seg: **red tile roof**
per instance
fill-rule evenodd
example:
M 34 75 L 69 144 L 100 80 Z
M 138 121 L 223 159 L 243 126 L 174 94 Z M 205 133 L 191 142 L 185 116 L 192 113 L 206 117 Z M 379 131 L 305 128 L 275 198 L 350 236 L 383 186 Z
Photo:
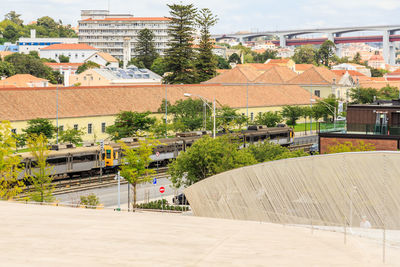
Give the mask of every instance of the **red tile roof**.
M 221 74 L 203 83 L 210 84 L 222 84 L 243 83 L 247 83 L 252 81 L 258 77 L 259 75 L 263 73 L 264 72 L 259 71 L 253 67 L 248 65 L 244 65 L 238 64 L 236 67 Z
M 327 85 L 332 84 L 334 78 L 338 83 L 340 77 L 339 77 L 334 73 L 328 69 L 324 67 L 317 67 L 313 66 L 313 67 L 305 71 L 289 81 L 288 82 L 288 83 L 293 84 L 302 84 L 306 85 L 308 84 Z
M 274 67 L 275 66 L 280 66 L 277 64 L 272 64 L 256 63 L 247 63 L 243 65 L 246 66 L 251 66 L 257 69 L 258 70 L 268 70 Z
M 93 47 L 86 44 L 55 44 L 42 48 L 40 49 L 42 50 L 97 50 L 97 49 Z
M 267 60 L 266 64 L 286 64 L 291 60 L 288 58 L 284 58 L 282 59 L 271 59 Z
M 129 18 L 113 18 L 97 19 L 93 19 L 89 18 L 82 21 L 168 21 L 171 19 L 164 17 L 131 17 Z
M 32 75 L 28 74 L 17 74 L 0 81 L 0 86 L 4 86 L 9 87 L 7 86 L 18 87 L 27 87 L 28 85 L 28 83 L 35 83 L 48 82 L 48 80 L 36 77 Z
M 311 64 L 296 64 L 295 66 L 295 70 L 298 71 L 303 71 L 307 70 L 315 65 Z
M 64 66 L 68 67 L 69 66 L 78 67 L 84 64 L 82 63 L 60 63 L 48 62 L 44 62 L 45 65 L 50 66 Z
M 351 70 L 330 70 L 334 73 L 339 76 L 343 76 L 346 72 L 348 72 L 350 76 L 365 76 L 365 75 L 357 71 Z
M 283 66 L 274 66 L 271 69 L 266 71 L 254 80 L 255 83 L 273 83 L 282 84 L 296 77 L 298 75 L 297 74 L 287 67 Z
M 92 87 L 67 87 L 58 89 L 59 118 L 66 118 L 114 115 L 123 110 L 128 110 L 142 112 L 147 111 L 156 112 L 165 96 L 165 85 L 138 85 L 136 86 L 114 86 Z M 291 105 L 304 105 L 309 103 L 309 92 L 297 85 L 260 85 L 256 86 L 232 85 L 201 84 L 199 85 L 168 85 L 168 100 L 172 103 L 184 98 L 184 93 L 198 94 L 208 99 L 216 98 L 222 105 L 227 105 L 234 108 L 241 108 L 246 107 L 246 89 L 248 89 L 248 101 L 249 107 L 261 107 Z M 37 118 L 55 118 L 56 110 L 56 88 L 11 88 L 0 90 L 0 117 L 4 120 L 16 121 Z

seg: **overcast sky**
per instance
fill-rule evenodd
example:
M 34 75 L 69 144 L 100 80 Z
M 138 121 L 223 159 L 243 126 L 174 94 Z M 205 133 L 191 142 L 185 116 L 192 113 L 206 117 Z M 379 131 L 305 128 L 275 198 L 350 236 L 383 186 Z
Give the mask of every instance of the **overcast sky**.
M 213 28 L 213 33 L 229 33 L 244 30 L 252 31 L 273 30 L 296 29 L 316 27 L 354 26 L 399 24 L 400 0 L 267 0 L 184 0 L 180 1 L 152 0 L 110 0 L 110 13 L 130 13 L 136 16 L 168 16 L 167 3 L 193 3 L 199 8 L 209 7 L 219 18 L 218 25 Z M 47 15 L 62 20 L 64 24 L 71 24 L 75 27 L 79 19 L 81 9 L 107 9 L 109 0 L 1 0 L 0 10 L 2 15 L 13 9 L 22 16 L 25 22 L 33 21 L 39 17 Z

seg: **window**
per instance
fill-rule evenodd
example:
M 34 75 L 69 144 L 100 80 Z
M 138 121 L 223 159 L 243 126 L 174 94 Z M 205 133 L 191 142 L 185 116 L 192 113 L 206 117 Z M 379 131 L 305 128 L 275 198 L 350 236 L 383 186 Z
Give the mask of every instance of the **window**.
M 101 123 L 101 132 L 104 133 L 106 132 L 106 123 L 102 122 L 104 123 Z
M 65 131 L 64 130 L 64 126 L 62 125 L 60 126 L 59 127 L 59 132 Z
M 75 130 L 78 130 L 78 124 L 74 124 L 74 126 L 73 126 Z
M 251 121 L 253 121 L 254 117 L 254 113 L 252 111 L 251 113 Z
M 91 134 L 92 132 L 92 123 L 89 123 L 88 126 L 88 134 Z
M 320 97 L 320 90 L 315 90 L 314 92 L 315 96 Z
M 14 134 L 16 134 L 17 129 L 16 131 L 16 129 L 12 129 L 11 132 Z

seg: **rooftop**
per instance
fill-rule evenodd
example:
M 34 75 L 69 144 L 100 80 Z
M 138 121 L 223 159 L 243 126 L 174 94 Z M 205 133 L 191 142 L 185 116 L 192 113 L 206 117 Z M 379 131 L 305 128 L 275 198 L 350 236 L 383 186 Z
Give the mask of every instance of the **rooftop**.
M 255 79 L 254 82 L 257 83 L 275 83 L 282 84 L 292 79 L 297 76 L 297 74 L 287 67 L 281 66 L 273 66 L 271 69 L 266 71 Z
M 42 50 L 97 50 L 97 49 L 93 47 L 86 44 L 55 44 L 42 48 L 40 49 Z
M 83 21 L 168 21 L 171 19 L 164 17 L 130 17 L 126 18 L 110 17 L 112 18 L 98 19 L 92 19 L 90 18 L 82 20 Z
M 17 74 L 0 81 L 0 86 L 5 87 L 11 86 L 14 87 L 28 87 L 30 83 L 31 84 L 35 84 L 44 82 L 48 82 L 48 80 L 36 77 L 32 75 L 28 74 Z
M 247 83 L 252 81 L 256 79 L 259 75 L 263 73 L 263 71 L 260 71 L 250 65 L 244 65 L 238 64 L 236 67 L 225 72 L 224 72 L 217 76 L 203 83 L 209 84 L 222 83 Z
M 323 85 L 328 85 L 333 83 L 335 78 L 336 82 L 339 82 L 339 77 L 334 73 L 330 70 L 324 67 L 317 67 L 313 66 L 307 70 L 292 79 L 288 81 L 288 83 L 295 84 L 301 84 L 308 85 L 306 84 Z
M 156 113 L 165 97 L 165 85 L 130 85 L 125 86 L 79 87 L 66 87 L 58 88 L 58 113 L 60 118 L 100 116 L 114 115 L 123 110 L 128 110 L 142 112 L 148 111 Z M 227 105 L 233 108 L 246 108 L 246 92 L 248 88 L 248 107 L 261 107 L 291 105 L 304 105 L 310 103 L 310 95 L 306 90 L 296 85 L 248 85 L 231 85 L 209 84 L 198 84 L 196 85 L 167 85 L 168 99 L 172 104 L 179 100 L 184 98 L 184 93 L 197 94 L 209 99 L 215 98 L 223 105 Z M 53 87 L 42 88 L 5 88 L 0 91 L 0 117 L 5 120 L 16 121 L 27 120 L 34 118 L 56 118 L 56 102 L 57 90 Z

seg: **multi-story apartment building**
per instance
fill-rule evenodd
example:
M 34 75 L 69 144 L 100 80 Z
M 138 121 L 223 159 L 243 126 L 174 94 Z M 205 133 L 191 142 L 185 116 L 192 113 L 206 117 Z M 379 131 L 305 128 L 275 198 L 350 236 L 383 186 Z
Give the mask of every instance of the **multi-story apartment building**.
M 137 41 L 137 36 L 139 31 L 146 28 L 152 30 L 155 35 L 155 42 L 158 54 L 162 54 L 167 47 L 167 44 L 169 39 L 167 31 L 169 18 L 160 17 L 135 17 L 130 14 L 111 14 L 106 10 L 81 10 L 81 19 L 79 22 L 79 43 L 88 44 L 121 60 L 123 59 L 123 55 L 124 39 L 130 38 L 131 55 L 134 55 L 134 48 Z

